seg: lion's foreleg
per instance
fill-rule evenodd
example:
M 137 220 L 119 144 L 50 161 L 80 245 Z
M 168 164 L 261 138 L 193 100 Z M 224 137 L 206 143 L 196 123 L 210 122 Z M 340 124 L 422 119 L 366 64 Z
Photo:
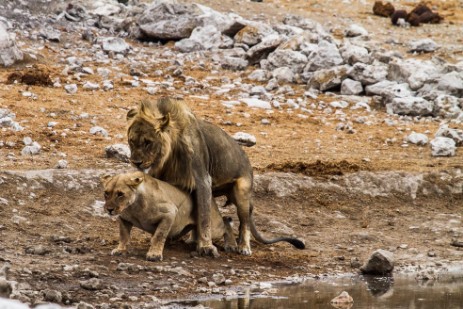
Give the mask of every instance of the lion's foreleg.
M 211 180 L 209 175 L 205 179 L 201 179 L 201 181 L 196 180 L 196 187 L 195 196 L 194 200 L 197 211 L 197 252 L 201 255 L 206 255 L 215 257 L 219 256 L 217 249 L 212 243 L 211 230 L 211 209 L 212 197 Z
M 126 254 L 127 252 L 127 244 L 129 243 L 131 230 L 133 226 L 130 222 L 124 220 L 119 217 L 118 219 L 119 223 L 119 226 L 120 240 L 117 248 L 113 249 L 111 253 L 113 255 L 119 255 Z
M 159 223 L 150 241 L 150 246 L 149 250 L 146 255 L 146 259 L 149 261 L 162 261 L 163 257 L 163 252 L 166 240 L 169 234 L 174 223 L 177 212 L 177 209 L 175 205 L 169 205 L 163 205 L 159 206 L 159 210 L 163 213 L 163 217 Z

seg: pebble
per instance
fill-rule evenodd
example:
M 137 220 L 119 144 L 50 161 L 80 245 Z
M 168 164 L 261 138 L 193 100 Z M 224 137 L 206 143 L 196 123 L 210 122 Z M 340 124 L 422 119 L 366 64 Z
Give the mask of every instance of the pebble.
M 75 94 L 77 92 L 77 88 L 78 89 L 76 84 L 67 84 L 69 85 L 65 85 L 64 88 L 68 94 Z

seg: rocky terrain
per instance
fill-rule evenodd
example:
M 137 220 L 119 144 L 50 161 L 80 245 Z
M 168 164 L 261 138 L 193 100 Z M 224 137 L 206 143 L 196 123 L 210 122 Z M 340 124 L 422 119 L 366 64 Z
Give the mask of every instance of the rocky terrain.
M 389 19 L 372 14 L 374 1 L 334 1 L 270 0 L 262 2 L 244 1 L 75 1 L 12 1 L 0 5 L 0 164 L 0 296 L 16 299 L 30 305 L 50 302 L 79 308 L 158 307 L 170 300 L 212 295 L 234 297 L 263 281 L 311 279 L 357 271 L 375 249 L 393 252 L 397 273 L 409 273 L 421 280 L 433 280 L 461 273 L 457 262 L 461 260 L 463 241 L 461 228 L 463 117 L 462 3 L 458 1 L 430 1 L 427 6 L 445 19 L 439 23 L 411 26 L 405 18 L 395 27 Z M 110 257 L 110 253 L 117 242 L 117 225 L 102 210 L 101 174 L 128 170 L 125 114 L 141 100 L 167 96 L 185 100 L 198 117 L 214 122 L 243 144 L 255 169 L 255 215 L 258 226 L 265 234 L 300 236 L 308 246 L 302 252 L 283 244 L 265 246 L 253 243 L 254 253 L 250 258 L 224 253 L 217 259 L 196 257 L 183 242 L 168 244 L 163 263 L 144 262 L 149 236 L 140 232 L 133 236 L 133 252 L 127 257 Z M 419 2 L 393 1 L 395 8 L 411 11 Z M 221 207 L 222 212 L 234 216 L 234 207 Z

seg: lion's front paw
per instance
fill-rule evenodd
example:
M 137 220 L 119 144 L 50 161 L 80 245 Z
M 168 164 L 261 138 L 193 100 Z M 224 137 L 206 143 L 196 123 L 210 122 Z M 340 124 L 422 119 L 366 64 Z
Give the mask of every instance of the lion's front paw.
M 149 251 L 146 256 L 146 259 L 149 261 L 155 262 L 162 261 L 163 259 L 163 258 L 162 254 L 153 253 L 149 253 Z
M 240 245 L 238 249 L 239 254 L 247 256 L 250 256 L 252 253 L 250 246 L 242 245 Z
M 200 256 L 211 256 L 216 258 L 220 256 L 220 255 L 217 249 L 214 245 L 209 245 L 211 246 L 199 246 L 197 247 L 197 251 Z
M 115 249 L 111 251 L 111 255 L 116 256 L 127 255 L 128 251 L 125 249 L 115 248 L 117 249 Z

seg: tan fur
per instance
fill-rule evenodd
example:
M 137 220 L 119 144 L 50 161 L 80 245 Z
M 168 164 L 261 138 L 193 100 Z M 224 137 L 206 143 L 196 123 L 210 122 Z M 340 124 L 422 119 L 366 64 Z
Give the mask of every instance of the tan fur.
M 102 180 L 105 192 L 105 209 L 112 214 L 117 214 L 120 228 L 120 243 L 112 252 L 113 256 L 126 253 L 132 227 L 134 226 L 152 234 L 151 245 L 146 256 L 148 260 L 155 261 L 162 260 L 164 245 L 167 238 L 175 238 L 185 233 L 196 224 L 193 212 L 193 205 L 189 195 L 166 183 L 141 172 L 136 172 L 110 176 L 104 176 Z M 231 227 L 228 222 L 223 220 L 216 204 L 213 202 L 212 217 L 212 236 L 215 241 L 224 238 L 226 251 L 235 251 L 237 246 Z

